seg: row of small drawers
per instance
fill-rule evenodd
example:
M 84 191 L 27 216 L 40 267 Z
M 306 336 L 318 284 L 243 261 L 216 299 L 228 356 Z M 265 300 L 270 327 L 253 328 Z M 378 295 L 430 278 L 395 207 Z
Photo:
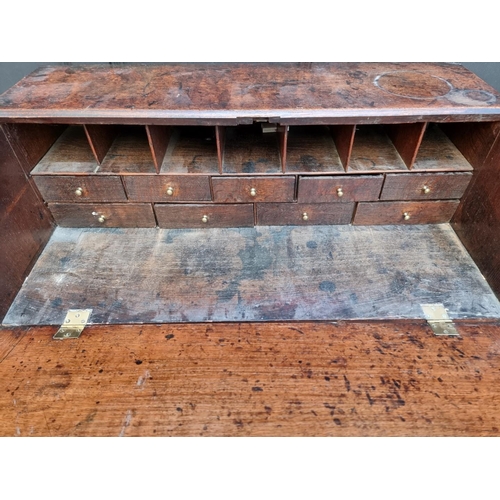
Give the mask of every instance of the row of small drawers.
M 80 204 L 70 203 L 49 203 L 49 207 L 57 223 L 64 227 L 147 227 L 178 228 L 221 227 L 250 227 L 256 225 L 358 224 L 362 225 L 381 224 L 421 224 L 444 223 L 450 220 L 458 205 L 458 200 L 445 200 L 443 201 L 335 203 L 266 203 L 244 204 L 171 204 L 121 203 Z
M 50 202 L 159 202 L 185 202 L 212 201 L 216 203 L 291 202 L 295 200 L 302 203 L 354 202 L 384 200 L 422 200 L 459 199 L 464 192 L 471 178 L 471 173 L 451 173 L 421 174 L 409 173 L 366 176 L 300 176 L 297 181 L 294 176 L 242 177 L 174 176 L 152 175 L 108 176 L 34 176 L 35 181 L 45 201 Z

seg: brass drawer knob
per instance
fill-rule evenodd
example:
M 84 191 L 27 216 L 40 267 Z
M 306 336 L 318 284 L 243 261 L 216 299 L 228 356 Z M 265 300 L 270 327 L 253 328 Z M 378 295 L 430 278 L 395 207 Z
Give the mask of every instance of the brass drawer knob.
M 208 217 L 207 215 L 203 215 L 201 220 L 202 220 L 203 223 L 207 223 L 208 221 Z
M 106 220 L 105 216 L 104 215 L 100 215 L 98 218 L 98 220 L 100 223 L 104 223 Z
M 253 197 L 255 197 L 257 193 L 256 188 L 251 188 L 250 191 L 250 195 Z
M 302 218 L 305 222 L 306 221 L 309 219 L 307 212 L 305 212 L 302 214 Z
M 79 187 L 75 190 L 75 195 L 79 197 L 81 197 L 83 194 L 84 193 L 83 188 Z
M 422 189 L 423 193 L 426 194 L 430 193 L 431 189 L 426 185 L 424 185 Z
M 404 220 L 409 220 L 410 218 L 410 214 L 408 212 L 404 212 L 403 215 Z
M 340 186 L 337 190 L 337 193 L 338 197 L 342 197 L 344 193 L 343 192 L 342 186 L 341 188 Z
M 168 196 L 172 196 L 174 192 L 174 189 L 173 188 L 169 186 L 166 191 L 166 193 Z

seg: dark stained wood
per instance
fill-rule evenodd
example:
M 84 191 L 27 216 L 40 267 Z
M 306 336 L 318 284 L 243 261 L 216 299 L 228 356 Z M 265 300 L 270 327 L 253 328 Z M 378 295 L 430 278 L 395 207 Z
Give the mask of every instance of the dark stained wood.
M 404 162 L 409 169 L 412 169 L 418 151 L 426 128 L 426 123 L 412 123 L 408 124 L 388 125 L 386 131 L 393 144 Z
M 257 225 L 264 225 L 278 226 L 283 225 L 317 225 L 350 224 L 354 210 L 354 203 L 260 203 L 256 203 L 257 215 Z
M 500 436 L 500 373 L 498 345 L 499 324 L 459 325 L 460 338 L 436 338 L 424 321 L 370 322 L 317 323 L 162 325 L 88 327 L 78 340 L 53 341 L 54 327 L 31 329 L 4 329 L 0 331 L 0 374 L 4 387 L 0 394 L 0 436 L 436 436 Z
M 419 200 L 460 199 L 472 178 L 472 174 L 468 173 L 437 173 L 435 174 L 387 174 L 383 189 L 380 198 L 382 200 Z M 427 193 L 424 191 L 424 186 L 431 190 Z
M 114 126 L 104 125 L 92 125 L 84 125 L 84 129 L 91 149 L 99 166 L 103 161 L 118 133 L 118 128 Z
M 348 168 L 348 172 L 355 171 L 364 172 L 377 171 L 406 170 L 407 168 L 389 138 L 386 134 L 381 126 L 357 126 L 351 155 Z
M 287 156 L 286 171 L 289 173 L 326 173 L 334 171 L 339 172 L 345 172 L 330 131 L 327 126 L 310 126 L 292 126 L 289 131 L 287 145 Z
M 145 128 L 140 126 L 123 126 L 119 128 L 118 134 L 102 163 L 99 169 L 99 173 L 115 173 L 119 174 L 138 173 L 156 173 L 156 170 L 148 140 L 147 134 Z
M 41 68 L 24 79 L 0 97 L 0 120 L 44 120 L 78 122 L 115 123 L 198 124 L 251 123 L 254 118 L 271 118 L 280 124 L 307 123 L 312 120 L 329 124 L 347 122 L 354 123 L 408 121 L 469 121 L 494 120 L 500 113 L 500 96 L 495 90 L 469 71 L 457 64 L 429 63 L 287 63 L 281 64 L 242 63 L 226 64 L 126 65 L 112 68 L 104 65 Z
M 62 125 L 32 124 L 3 124 L 2 127 L 19 161 L 26 173 L 30 173 L 37 164 L 63 132 L 66 126 Z
M 212 204 L 174 204 L 168 205 L 156 204 L 154 207 L 159 227 L 164 228 L 201 228 L 224 227 L 254 227 L 254 208 L 252 204 L 222 204 L 218 205 Z
M 500 304 L 449 224 L 376 226 L 312 225 L 264 226 L 241 228 L 163 229 L 57 228 L 3 322 L 10 325 L 61 324 L 69 308 L 93 308 L 91 323 L 98 324 L 251 321 L 373 319 L 424 318 L 421 304 L 443 303 L 452 318 L 500 318 Z M 306 206 L 311 223 L 329 207 L 325 203 Z M 281 204 L 279 208 L 288 208 L 282 218 L 289 217 L 301 204 Z M 346 204 L 333 204 L 331 214 L 345 213 L 350 207 Z M 87 205 L 80 210 L 90 213 Z M 303 212 L 296 212 L 300 221 Z
M 166 152 L 172 131 L 172 127 L 167 127 L 150 125 L 146 125 L 146 129 L 148 140 L 156 171 L 159 172 Z
M 415 170 L 436 170 L 471 171 L 472 167 L 456 147 L 444 133 L 437 124 L 429 124 L 426 131 L 418 152 L 413 168 Z
M 383 175 L 367 176 L 351 176 L 299 177 L 298 186 L 298 202 L 322 203 L 364 201 L 374 201 L 379 199 L 384 179 Z M 339 197 L 339 189 L 341 194 Z
M 252 125 L 243 125 L 235 127 L 226 127 L 225 132 L 225 146 L 223 160 L 223 173 L 244 174 L 274 174 L 282 172 L 279 150 L 279 145 L 277 133 L 264 133 L 260 123 Z
M 45 201 L 50 202 L 67 201 L 80 202 L 118 202 L 127 200 L 120 177 L 116 176 L 51 176 L 46 175 L 42 176 L 33 176 L 35 182 Z M 82 194 L 78 196 L 77 191 L 80 187 Z
M 99 168 L 95 157 L 92 151 L 83 127 L 79 126 L 69 126 L 63 133 L 31 172 L 35 175 L 52 174 L 89 174 L 97 172 Z
M 225 146 L 225 127 L 221 126 L 216 126 L 216 139 L 218 159 L 218 170 L 222 175 L 223 167 L 223 162 Z
M 490 152 L 484 162 L 480 162 L 482 155 L 477 156 L 479 163 L 474 165 L 475 173 L 473 180 L 469 186 L 452 221 L 453 226 L 461 240 L 496 293 L 500 295 L 500 160 L 500 140 L 498 136 Z
M 3 318 L 40 253 L 49 239 L 54 229 L 53 220 L 48 210 L 40 201 L 31 186 L 27 185 L 17 201 L 9 207 L 9 211 L 2 211 L 0 221 L 0 320 Z
M 355 215 L 353 223 L 361 225 L 410 224 L 437 224 L 449 222 L 457 208 L 459 201 L 435 201 L 419 202 L 415 201 L 401 202 L 389 202 L 359 203 Z M 403 214 L 408 213 L 410 218 L 406 221 Z
M 124 182 L 129 200 L 133 201 L 148 202 L 157 202 L 162 201 L 166 202 L 187 201 L 210 201 L 211 197 L 209 177 L 203 176 L 189 176 L 145 175 L 143 176 L 124 176 Z
M 161 169 L 161 173 L 170 174 L 215 174 L 219 173 L 218 162 L 219 164 L 216 142 L 215 130 L 214 127 L 193 127 L 174 127 Z
M 440 124 L 439 128 L 443 130 L 447 136 L 470 164 L 472 166 L 477 169 L 481 167 L 492 147 L 494 142 L 500 131 L 500 121 L 488 123 L 450 123 Z
M 356 125 L 338 125 L 336 126 L 331 126 L 330 130 L 343 166 L 344 170 L 347 171 L 353 147 L 356 129 Z
M 93 203 L 79 204 L 49 203 L 49 208 L 59 226 L 64 227 L 74 227 L 78 228 L 85 227 L 131 228 L 148 228 L 156 226 L 156 222 L 151 204 L 137 204 L 109 203 L 105 204 Z M 98 219 L 102 216 L 106 219 L 102 222 Z
M 282 172 L 285 173 L 286 169 L 287 153 L 287 148 L 289 128 L 288 126 L 278 126 L 277 129 L 279 144 L 279 148 L 281 163 Z
M 274 177 L 212 177 L 213 195 L 214 202 L 233 203 L 258 202 L 268 201 L 277 202 L 290 202 L 294 200 L 295 186 L 295 177 L 291 176 L 278 176 Z M 255 196 L 252 195 L 252 189 L 255 189 Z

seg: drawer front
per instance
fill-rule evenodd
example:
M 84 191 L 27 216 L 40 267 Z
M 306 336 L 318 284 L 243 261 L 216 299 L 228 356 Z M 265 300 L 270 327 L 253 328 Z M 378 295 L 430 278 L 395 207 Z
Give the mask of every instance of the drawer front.
M 211 201 L 210 183 L 208 176 L 180 176 L 148 175 L 136 176 L 124 176 L 124 180 L 129 200 L 143 202 L 165 202 L 188 201 Z
M 77 203 L 92 202 L 113 202 L 128 201 L 121 180 L 119 176 L 47 176 L 32 176 L 45 201 L 50 202 L 73 202 Z
M 221 205 L 209 204 L 185 204 L 187 205 L 175 204 L 168 205 L 156 204 L 155 209 L 159 227 L 164 228 L 186 228 L 219 227 L 250 227 L 254 226 L 254 209 L 252 204 L 225 204 Z
M 347 224 L 351 223 L 355 203 L 323 203 L 317 204 L 295 203 L 262 203 L 256 205 L 257 209 L 257 225 L 318 225 L 341 224 Z
M 107 204 L 76 204 L 52 203 L 48 205 L 58 225 L 65 227 L 106 227 L 141 228 L 156 227 L 156 222 L 151 204 L 132 204 L 128 203 L 124 204 L 119 203 Z
M 454 213 L 458 207 L 459 201 L 431 201 L 429 202 L 387 202 L 359 203 L 354 219 L 354 224 L 363 225 L 380 225 L 403 224 L 432 224 L 449 222 Z
M 295 178 L 282 176 L 278 177 L 224 177 L 212 178 L 214 198 L 214 202 L 229 203 L 262 202 L 291 202 L 294 200 L 295 188 Z
M 410 174 L 387 174 L 381 196 L 381 200 L 417 200 L 450 199 L 459 199 L 463 194 L 472 177 L 472 173 L 459 173 L 419 174 L 408 173 Z
M 305 176 L 299 178 L 298 193 L 298 201 L 316 203 L 372 201 L 378 200 L 381 192 L 383 181 L 383 175 L 375 176 L 331 176 L 325 177 L 319 176 L 311 177 Z

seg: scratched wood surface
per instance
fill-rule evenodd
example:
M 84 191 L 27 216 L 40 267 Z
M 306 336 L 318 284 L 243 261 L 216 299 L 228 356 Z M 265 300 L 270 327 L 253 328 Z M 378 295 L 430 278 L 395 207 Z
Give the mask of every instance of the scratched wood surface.
M 496 436 L 500 435 L 500 324 L 458 325 L 461 338 L 437 338 L 423 321 L 385 323 L 314 323 L 162 325 L 98 327 L 88 328 L 78 340 L 53 341 L 54 327 L 0 330 L 0 436 L 11 436 Z
M 13 325 L 61 324 L 69 308 L 93 308 L 91 322 L 98 324 L 158 323 L 219 321 L 259 321 L 423 318 L 420 304 L 443 303 L 453 318 L 473 318 L 500 317 L 500 304 L 449 225 L 423 226 L 263 226 L 251 228 L 173 229 L 79 229 L 57 228 L 3 322 Z M 348 204 L 336 204 L 341 210 Z
M 267 117 L 285 124 L 322 120 L 324 124 L 371 122 L 375 116 L 380 122 L 409 121 L 452 120 L 463 121 L 491 120 L 500 113 L 500 95 L 478 77 L 458 64 L 430 63 L 292 63 L 276 64 L 256 63 L 220 64 L 127 65 L 112 68 L 102 65 L 40 68 L 0 96 L 0 119 L 112 123 L 118 119 L 124 123 L 209 124 L 251 123 L 254 117 Z

